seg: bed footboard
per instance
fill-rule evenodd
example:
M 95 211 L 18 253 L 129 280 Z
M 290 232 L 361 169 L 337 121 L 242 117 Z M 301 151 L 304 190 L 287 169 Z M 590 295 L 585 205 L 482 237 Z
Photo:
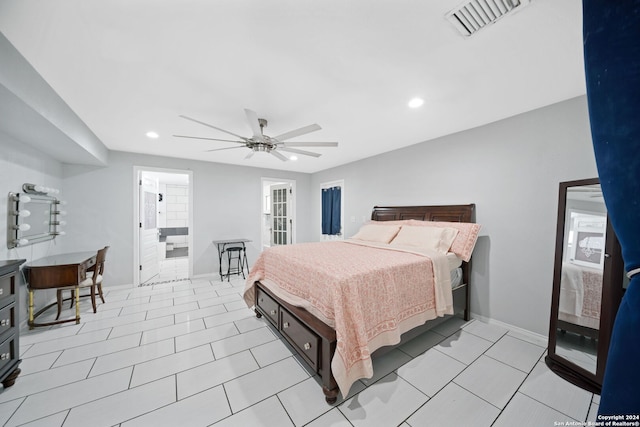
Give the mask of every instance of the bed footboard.
M 259 282 L 256 282 L 255 302 L 256 316 L 260 317 L 264 316 L 278 331 L 296 351 L 314 373 L 318 374 L 322 381 L 322 388 L 327 403 L 332 404 L 336 402 L 339 391 L 337 384 L 331 371 L 331 362 L 336 349 L 336 331 L 322 322 L 305 310 L 291 305 L 277 297 Z
M 258 318 L 265 317 L 306 363 L 311 370 L 320 376 L 322 383 L 322 389 L 327 403 L 332 404 L 336 402 L 339 390 L 331 369 L 331 361 L 336 350 L 336 331 L 302 308 L 294 306 L 277 297 L 267 288 L 259 282 L 255 282 L 255 311 Z M 464 320 L 469 320 L 469 287 L 467 283 L 458 287 L 454 292 L 454 306 L 462 313 Z

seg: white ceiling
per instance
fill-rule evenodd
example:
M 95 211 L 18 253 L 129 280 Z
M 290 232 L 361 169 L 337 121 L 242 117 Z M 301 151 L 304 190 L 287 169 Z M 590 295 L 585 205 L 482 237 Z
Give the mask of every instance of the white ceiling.
M 580 0 L 532 0 L 531 4 L 469 38 L 460 36 L 444 15 L 459 4 L 458 0 L 322 0 L 99 0 L 0 0 L 0 30 L 6 37 L 109 149 L 303 172 L 314 172 L 474 127 L 584 94 L 585 88 L 583 67 Z M 229 135 L 177 117 L 184 114 L 238 134 L 251 136 L 243 109 L 251 109 L 270 122 L 264 133 L 272 136 L 316 122 L 324 129 L 296 139 L 300 141 L 339 141 L 340 147 L 311 149 L 322 154 L 320 158 L 301 156 L 298 161 L 283 162 L 263 152 L 246 161 L 247 148 L 205 153 L 206 149 L 230 147 L 231 143 L 173 138 L 173 133 L 227 139 Z M 408 109 L 407 102 L 416 95 L 425 99 L 424 107 Z M 151 141 L 144 134 L 153 129 L 161 138 Z

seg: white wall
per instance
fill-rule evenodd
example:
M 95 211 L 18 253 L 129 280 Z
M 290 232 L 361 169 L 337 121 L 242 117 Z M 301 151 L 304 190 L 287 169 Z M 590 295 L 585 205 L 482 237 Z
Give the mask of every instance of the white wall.
M 6 246 L 7 236 L 7 218 L 8 192 L 22 192 L 22 183 L 31 183 L 61 189 L 62 185 L 62 165 L 48 156 L 28 146 L 20 143 L 0 131 L 0 196 L 0 227 L 2 231 L 2 240 L 0 246 L 0 259 L 15 258 L 23 258 L 29 260 L 50 254 L 57 254 L 56 241 L 49 241 L 10 250 Z M 66 198 L 63 190 L 58 196 L 62 201 Z
M 164 194 L 166 198 L 166 222 L 164 226 L 169 228 L 180 227 L 189 227 L 189 204 L 188 185 L 166 184 Z M 188 235 L 172 235 L 166 237 L 167 248 L 171 250 L 175 248 L 183 248 L 188 247 Z
M 31 145 L 59 161 L 98 165 L 105 165 L 108 161 L 108 149 L 104 145 L 46 81 L 38 73 L 32 66 L 14 47 L 0 31 L 0 57 L 2 61 L 0 72 L 0 129 L 24 142 L 29 141 Z
M 558 192 L 558 182 L 597 176 L 588 121 L 586 97 L 579 97 L 567 101 L 484 126 L 314 174 L 311 181 L 312 237 L 317 241 L 320 237 L 320 183 L 340 179 L 345 179 L 345 233 L 348 238 L 357 231 L 364 216 L 368 219 L 373 205 L 476 204 L 477 220 L 483 227 L 474 255 L 471 297 L 472 312 L 542 334 L 547 334 L 550 311 Z
M 165 192 L 166 202 L 166 223 L 165 227 L 188 227 L 188 210 L 189 203 L 188 186 L 184 185 L 168 184 L 167 183 Z
M 261 177 L 292 179 L 297 180 L 298 242 L 320 240 L 320 183 L 345 179 L 345 233 L 348 237 L 356 232 L 363 216 L 368 218 L 373 205 L 392 205 L 477 203 L 477 220 L 483 227 L 473 260 L 472 312 L 543 334 L 547 333 L 552 280 L 558 189 L 558 182 L 597 176 L 591 144 L 585 96 L 488 125 L 310 175 L 271 170 L 117 152 L 110 152 L 108 167 L 64 165 L 4 134 L 0 134 L 0 181 L 5 193 L 19 191 L 23 182 L 34 182 L 62 189 L 61 198 L 68 200 L 67 235 L 50 242 L 9 251 L 0 246 L 0 257 L 33 259 L 60 252 L 90 250 L 111 244 L 105 286 L 133 283 L 133 166 L 192 170 L 194 174 L 194 274 L 199 275 L 217 271 L 217 257 L 211 239 L 244 236 L 254 239 L 248 250 L 249 262 L 255 261 L 260 246 Z M 0 223 L 6 224 L 6 196 L 0 205 Z
M 23 183 L 39 184 L 60 189 L 62 188 L 62 165 L 48 156 L 26 145 L 20 143 L 4 133 L 0 132 L 0 227 L 2 231 L 0 245 L 0 259 L 24 259 L 28 262 L 46 256 L 60 253 L 59 243 L 62 237 L 52 240 L 9 250 L 6 245 L 7 237 L 7 209 L 9 192 L 21 192 Z M 21 281 L 19 296 L 19 315 L 21 320 L 26 319 L 26 289 Z M 39 305 L 54 298 L 56 293 L 39 291 L 35 293 L 35 303 Z M 64 200 L 66 194 L 62 190 L 59 199 Z
M 299 194 L 298 213 L 298 241 L 308 241 L 310 237 L 306 230 L 310 229 L 310 204 L 307 197 L 310 175 L 289 172 L 120 152 L 110 152 L 108 167 L 102 168 L 72 165 L 63 165 L 63 186 L 68 202 L 68 228 L 62 246 L 65 251 L 87 250 L 110 244 L 109 261 L 106 271 L 105 284 L 133 284 L 134 183 L 133 166 L 193 170 L 193 211 L 194 223 L 189 225 L 194 237 L 193 258 L 195 276 L 218 272 L 217 251 L 211 242 L 215 239 L 246 237 L 254 241 L 248 244 L 247 254 L 250 264 L 255 260 L 259 252 L 261 234 L 262 192 L 261 177 L 296 179 Z

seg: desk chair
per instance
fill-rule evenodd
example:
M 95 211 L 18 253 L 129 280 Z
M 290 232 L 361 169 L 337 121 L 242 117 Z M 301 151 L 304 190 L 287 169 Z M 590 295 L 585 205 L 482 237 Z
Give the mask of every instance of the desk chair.
M 228 259 L 228 266 L 226 275 L 229 282 L 230 280 L 230 275 L 235 274 L 239 275 L 242 274 L 243 278 L 245 278 L 244 271 L 244 260 L 246 259 L 245 248 L 241 246 L 236 247 L 231 247 L 224 249 L 227 253 Z M 236 262 L 236 267 L 232 266 L 232 262 Z
M 98 250 L 95 265 L 87 269 L 87 277 L 79 282 L 77 286 L 71 289 L 70 308 L 73 307 L 74 300 L 78 300 L 77 304 L 80 297 L 91 297 L 93 312 L 97 313 L 96 300 L 96 289 L 103 304 L 105 303 L 102 288 L 104 269 L 104 264 L 109 246 L 107 246 L 102 249 Z M 60 315 L 63 298 L 62 297 L 62 292 L 66 289 L 59 289 L 57 292 L 57 297 L 58 311 L 56 319 L 58 319 Z M 83 295 L 78 295 L 76 298 L 76 293 L 79 293 L 81 288 L 86 288 L 90 287 L 90 293 Z

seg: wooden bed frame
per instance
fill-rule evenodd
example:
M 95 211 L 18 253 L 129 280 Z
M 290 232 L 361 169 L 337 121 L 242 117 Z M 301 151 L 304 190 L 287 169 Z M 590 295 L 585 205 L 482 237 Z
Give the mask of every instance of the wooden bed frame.
M 280 333 L 314 372 L 318 373 L 322 381 L 322 387 L 327 403 L 332 404 L 336 402 L 339 390 L 331 370 L 331 362 L 336 349 L 336 331 L 324 323 L 304 309 L 291 305 L 276 296 L 260 282 L 256 282 L 255 312 L 258 318 L 264 316 Z M 374 207 L 370 219 L 378 221 L 405 220 L 412 219 L 426 221 L 475 222 L 475 204 L 462 205 Z M 454 289 L 454 307 L 463 306 L 463 318 L 469 321 L 469 292 L 470 262 L 462 262 L 463 278 L 462 284 Z
M 572 332 L 579 335 L 594 339 L 598 339 L 599 331 L 598 329 L 594 329 L 586 326 L 580 325 L 563 320 L 558 319 L 558 323 L 557 328 L 562 332 Z

